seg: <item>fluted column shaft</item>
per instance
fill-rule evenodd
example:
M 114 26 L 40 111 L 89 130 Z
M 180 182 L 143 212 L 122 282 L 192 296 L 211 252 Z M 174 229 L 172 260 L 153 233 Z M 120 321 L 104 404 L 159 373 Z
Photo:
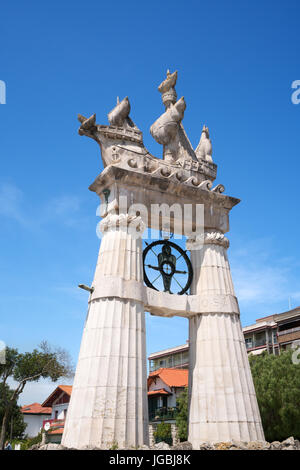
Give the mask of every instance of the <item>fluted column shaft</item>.
M 252 378 L 239 316 L 237 313 L 223 313 L 221 308 L 219 313 L 206 313 L 193 316 L 189 321 L 189 338 L 190 350 L 189 373 L 189 440 L 193 445 L 196 450 L 202 442 L 215 442 L 237 440 L 241 441 L 262 440 L 264 436 Z M 193 266 L 194 276 L 191 288 L 191 294 L 208 296 L 214 303 L 214 296 L 235 295 L 227 255 L 228 240 L 218 231 L 209 231 L 204 234 L 203 244 L 195 245 L 191 251 L 191 261 Z
M 107 449 L 115 445 L 119 448 L 128 448 L 148 444 L 148 417 L 146 359 L 145 316 L 143 302 L 124 296 L 97 297 L 97 293 L 107 278 L 116 285 L 122 281 L 133 281 L 136 289 L 143 289 L 142 256 L 142 239 L 132 235 L 127 229 L 128 216 L 124 216 L 115 216 L 113 224 L 110 216 L 102 221 L 103 236 L 93 283 L 94 291 L 90 298 L 88 313 L 84 330 L 70 403 L 62 442 L 64 446 L 80 448 L 87 446 L 94 446 Z

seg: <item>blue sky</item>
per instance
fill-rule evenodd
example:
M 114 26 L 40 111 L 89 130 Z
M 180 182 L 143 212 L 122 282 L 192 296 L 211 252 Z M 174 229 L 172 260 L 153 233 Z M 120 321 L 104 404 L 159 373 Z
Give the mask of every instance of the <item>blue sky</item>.
M 153 155 L 161 157 L 162 149 L 149 134 L 150 126 L 164 110 L 157 87 L 164 78 L 167 69 L 178 70 L 177 93 L 188 102 L 183 124 L 193 145 L 197 146 L 203 124 L 209 126 L 213 147 L 213 157 L 218 166 L 217 182 L 225 185 L 227 194 L 240 198 L 242 202 L 232 210 L 229 254 L 236 291 L 240 302 L 242 325 L 249 324 L 260 316 L 283 311 L 300 304 L 299 265 L 299 235 L 300 105 L 291 103 L 292 82 L 300 78 L 299 1 L 237 1 L 141 2 L 63 1 L 6 1 L 1 10 L 1 56 L 0 79 L 5 81 L 7 89 L 6 104 L 0 106 L 0 153 L 1 157 L 0 192 L 1 247 L 0 252 L 0 339 L 22 351 L 33 349 L 42 339 L 68 349 L 76 363 L 87 306 L 87 294 L 76 287 L 78 283 L 91 284 L 99 246 L 96 230 L 98 198 L 87 189 L 102 169 L 100 151 L 94 141 L 78 136 L 77 112 L 88 116 L 96 111 L 98 124 L 107 124 L 107 113 L 114 107 L 117 97 L 129 96 L 131 103 L 131 117 L 143 132 L 145 145 Z M 188 336 L 186 320 L 177 318 L 165 320 L 147 315 L 147 352 L 184 343 Z M 41 401 L 46 389 L 39 386 L 26 392 L 23 401 Z

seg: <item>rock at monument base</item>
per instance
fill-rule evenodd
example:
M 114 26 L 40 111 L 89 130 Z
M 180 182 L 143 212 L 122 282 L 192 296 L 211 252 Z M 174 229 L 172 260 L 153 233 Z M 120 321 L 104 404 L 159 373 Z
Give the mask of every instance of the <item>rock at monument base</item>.
M 199 450 L 215 450 L 214 446 L 215 445 L 207 442 L 203 442 L 201 445 L 200 443 Z
M 39 449 L 32 449 L 32 448 L 29 450 L 68 450 L 65 447 L 60 444 L 50 443 L 46 444 L 45 444 L 39 447 L 37 448 Z
M 172 448 L 166 443 L 164 442 L 161 442 L 154 444 L 155 445 L 151 448 L 154 450 L 168 450 Z
M 271 450 L 280 450 L 281 448 L 281 443 L 278 441 L 274 441 L 270 444 L 271 446 Z
M 172 447 L 171 449 L 174 450 L 192 450 L 192 444 L 190 442 L 186 441 L 182 442 L 180 442 Z
M 286 439 L 287 440 L 282 441 L 282 446 L 287 446 L 285 447 L 292 446 L 298 445 L 296 444 L 300 442 L 296 440 L 292 437 L 290 437 Z
M 251 441 L 247 443 L 247 450 L 261 450 L 265 449 L 266 445 L 268 445 L 270 444 L 264 441 Z
M 208 450 L 212 451 L 221 450 L 255 450 L 253 451 L 262 450 L 300 450 L 300 442 L 292 437 L 290 437 L 281 442 L 277 441 L 274 441 L 270 443 L 265 441 L 256 441 L 242 442 L 236 441 L 213 443 L 205 442 L 200 445 L 198 450 Z M 170 446 L 164 442 L 155 443 L 153 447 L 148 447 L 147 445 L 143 445 L 135 449 L 115 449 L 118 450 L 155 450 L 153 451 L 162 450 L 173 450 L 180 451 L 193 450 L 191 442 L 185 441 L 186 442 L 181 442 L 174 446 Z M 86 446 L 80 449 L 68 448 L 60 444 L 49 443 L 44 445 L 36 444 L 28 450 L 104 450 L 97 447 L 90 446 Z
M 41 446 L 40 442 L 39 444 L 35 444 L 28 449 L 30 450 L 39 450 Z
M 199 450 L 255 450 L 253 451 L 262 450 L 300 450 L 300 442 L 291 437 L 281 442 L 275 441 L 271 443 L 264 441 L 257 441 L 241 442 L 233 440 L 229 442 L 209 443 L 202 443 L 199 448 Z

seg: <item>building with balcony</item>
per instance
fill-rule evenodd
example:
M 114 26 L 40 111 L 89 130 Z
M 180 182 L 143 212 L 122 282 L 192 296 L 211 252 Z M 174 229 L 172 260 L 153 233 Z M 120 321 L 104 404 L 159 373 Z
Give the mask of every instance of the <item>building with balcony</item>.
M 44 407 L 51 407 L 52 411 L 51 416 L 44 420 L 43 427 L 45 431 L 46 437 L 45 442 L 60 443 L 62 437 L 67 411 L 70 400 L 72 390 L 72 386 L 66 385 L 59 385 L 44 402 L 42 405 Z
M 300 340 L 300 306 L 290 311 L 285 312 L 278 315 L 275 320 L 278 326 L 278 339 L 279 349 L 283 350 L 291 348 L 295 342 Z
M 187 343 L 183 345 L 163 350 L 150 354 L 148 358 L 149 362 L 149 369 L 150 373 L 161 368 L 169 368 L 184 369 L 188 369 L 189 349 L 188 340 Z
M 250 325 L 243 328 L 244 335 L 246 344 L 247 352 L 253 354 L 259 354 L 265 351 L 271 354 L 280 354 L 280 352 L 293 347 L 293 343 L 296 341 L 300 341 L 300 307 L 284 312 L 257 319 L 255 324 Z
M 149 431 L 150 446 L 155 443 L 155 431 L 159 423 L 163 421 L 171 425 L 171 440 L 169 443 L 175 445 L 178 441 L 176 426 L 177 404 L 178 397 L 188 385 L 188 369 L 180 368 L 160 368 L 150 373 L 147 380 L 148 392 Z
M 148 399 L 149 421 L 175 421 L 177 410 L 177 398 L 188 385 L 188 369 L 162 368 L 155 371 L 149 373 L 147 384 L 148 386 Z
M 277 325 L 274 319 L 275 314 L 270 316 L 266 317 L 256 320 L 256 323 L 243 328 L 243 332 L 245 340 L 247 352 L 253 354 L 253 355 L 260 354 L 265 351 L 269 353 L 275 354 L 279 354 L 278 342 L 277 337 Z

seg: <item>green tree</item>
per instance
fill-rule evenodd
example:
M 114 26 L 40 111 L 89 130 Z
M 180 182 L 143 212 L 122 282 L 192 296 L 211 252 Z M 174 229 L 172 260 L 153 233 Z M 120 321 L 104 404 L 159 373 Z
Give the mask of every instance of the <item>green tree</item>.
M 20 408 L 17 404 L 15 400 L 10 409 L 10 413 L 8 417 L 8 424 L 5 437 L 5 440 L 17 439 L 21 439 L 23 437 L 26 427 L 26 423 L 24 423 L 23 415 Z M 4 417 L 5 409 L 5 405 L 4 396 L 11 398 L 13 391 L 7 386 L 9 385 L 4 385 L 5 391 L 2 391 L 2 385 L 0 382 L 0 422 L 2 422 Z
M 19 397 L 23 391 L 27 382 L 37 381 L 41 378 L 50 378 L 53 382 L 57 381 L 60 377 L 70 377 L 73 373 L 73 369 L 69 355 L 64 349 L 58 348 L 51 348 L 45 341 L 40 344 L 39 349 L 35 349 L 31 352 L 19 353 L 17 349 L 6 347 L 5 363 L 0 365 L 0 386 L 1 398 L 4 403 L 4 411 L 2 419 L 0 439 L 0 449 L 3 449 L 10 416 L 13 408 L 17 402 Z M 8 378 L 14 379 L 17 383 L 17 388 L 10 393 L 6 387 Z
M 163 420 L 162 422 L 158 424 L 155 432 L 154 433 L 154 437 L 156 442 L 165 442 L 171 445 L 172 443 L 171 424 L 169 423 L 165 423 Z
M 294 364 L 292 360 L 293 351 L 282 352 L 279 356 L 271 355 L 264 353 L 258 356 L 249 356 L 249 360 L 256 392 L 259 407 L 266 440 L 270 441 L 277 440 L 283 440 L 290 436 L 300 439 L 300 364 Z
M 185 388 L 183 392 L 180 395 L 177 400 L 177 404 L 178 412 L 176 418 L 176 423 L 178 436 L 181 442 L 182 441 L 187 441 L 188 437 L 188 388 Z

